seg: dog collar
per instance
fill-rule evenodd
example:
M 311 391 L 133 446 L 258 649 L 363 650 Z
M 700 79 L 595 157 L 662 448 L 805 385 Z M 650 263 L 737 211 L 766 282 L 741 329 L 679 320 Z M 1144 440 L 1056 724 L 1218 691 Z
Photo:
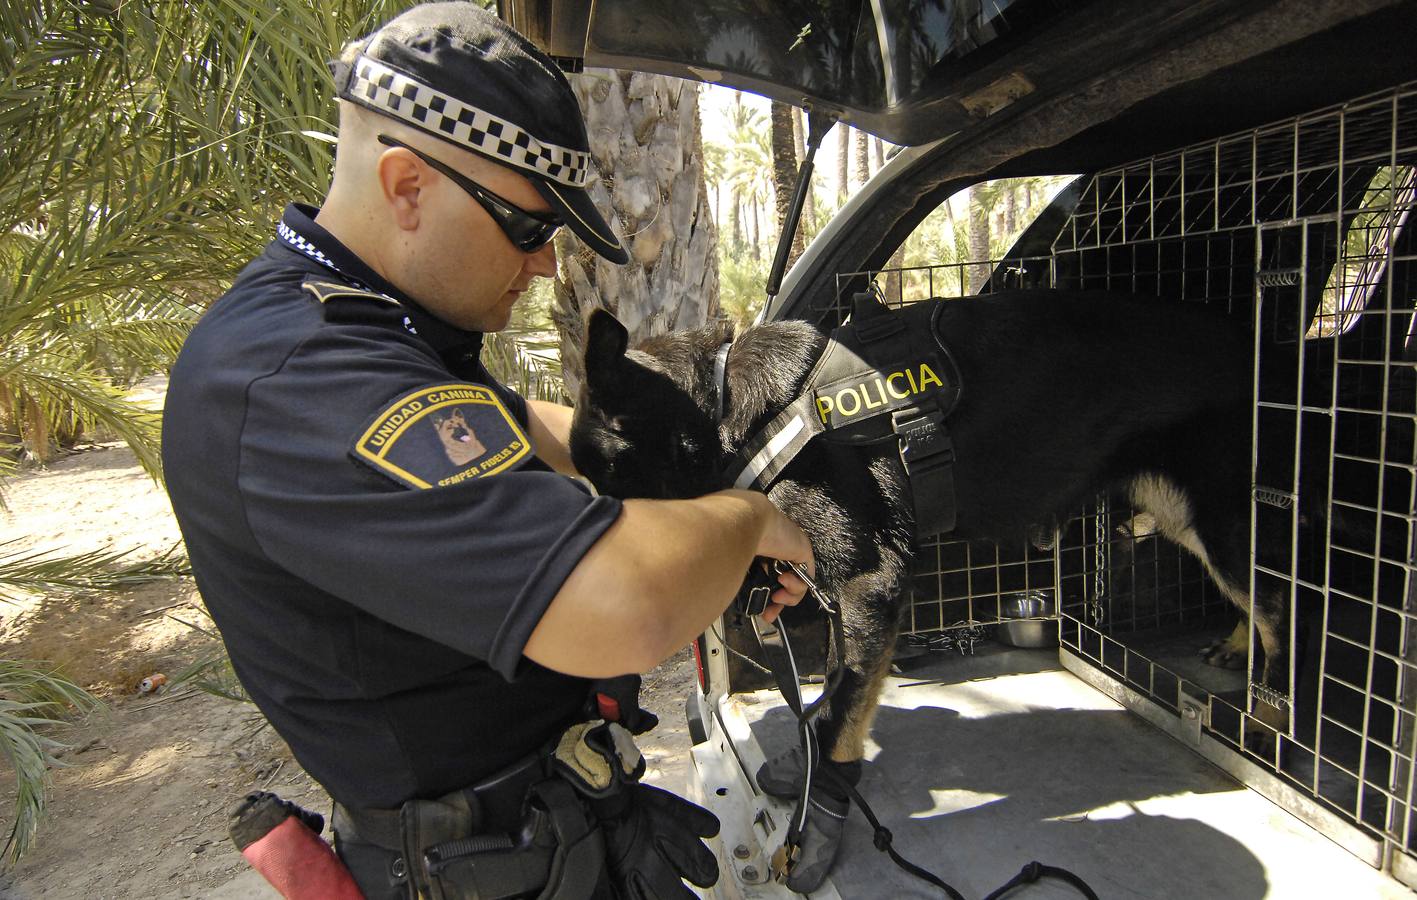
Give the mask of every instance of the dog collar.
M 731 348 L 731 342 L 725 341 L 718 349 L 715 355 L 714 368 L 715 410 L 715 422 L 722 423 L 725 414 L 726 374 L 727 359 Z

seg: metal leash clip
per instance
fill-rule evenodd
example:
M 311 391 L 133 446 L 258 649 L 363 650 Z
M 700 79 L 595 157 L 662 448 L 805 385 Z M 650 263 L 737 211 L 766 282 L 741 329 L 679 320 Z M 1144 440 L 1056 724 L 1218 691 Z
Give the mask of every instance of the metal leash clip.
M 769 568 L 770 574 L 754 567 L 749 576 L 749 581 L 753 582 L 740 597 L 737 608 L 740 613 L 747 616 L 761 616 L 771 602 L 771 595 L 778 585 L 775 576 L 791 570 L 808 586 L 808 592 L 814 596 L 824 612 L 830 615 L 836 612 L 836 605 L 808 573 L 805 567 L 799 563 L 781 560 L 772 560 Z
M 807 585 L 809 593 L 813 595 L 824 612 L 833 616 L 837 610 L 836 604 L 808 573 L 805 567 L 799 563 L 781 560 L 774 560 L 773 569 L 779 574 L 790 569 Z

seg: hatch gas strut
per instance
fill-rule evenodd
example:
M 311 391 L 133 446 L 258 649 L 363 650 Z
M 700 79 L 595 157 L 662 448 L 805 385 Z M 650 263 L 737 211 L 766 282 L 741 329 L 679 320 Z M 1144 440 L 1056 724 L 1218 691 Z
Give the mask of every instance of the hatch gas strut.
M 808 106 L 806 110 L 808 123 L 805 155 L 800 167 L 790 209 L 782 226 L 774 259 L 767 281 L 765 292 L 770 302 L 776 296 L 780 289 L 792 243 L 799 224 L 807 193 L 810 189 L 814 157 L 823 139 L 837 119 L 835 115 L 819 112 Z

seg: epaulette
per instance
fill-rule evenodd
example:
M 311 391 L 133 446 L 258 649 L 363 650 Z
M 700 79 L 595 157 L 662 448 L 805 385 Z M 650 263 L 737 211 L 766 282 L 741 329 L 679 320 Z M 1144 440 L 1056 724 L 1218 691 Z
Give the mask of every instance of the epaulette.
M 405 314 L 399 303 L 386 295 L 348 284 L 328 280 L 310 275 L 302 283 L 302 287 L 320 302 L 326 320 L 341 322 L 387 322 L 402 323 Z

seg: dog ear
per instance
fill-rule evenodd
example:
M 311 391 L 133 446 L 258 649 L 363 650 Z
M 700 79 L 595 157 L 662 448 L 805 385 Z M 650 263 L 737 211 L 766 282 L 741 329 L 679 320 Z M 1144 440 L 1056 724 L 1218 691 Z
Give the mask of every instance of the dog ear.
M 605 371 L 624 355 L 628 345 L 628 331 L 612 314 L 602 308 L 596 308 L 591 313 L 587 324 L 584 357 L 586 373 Z

